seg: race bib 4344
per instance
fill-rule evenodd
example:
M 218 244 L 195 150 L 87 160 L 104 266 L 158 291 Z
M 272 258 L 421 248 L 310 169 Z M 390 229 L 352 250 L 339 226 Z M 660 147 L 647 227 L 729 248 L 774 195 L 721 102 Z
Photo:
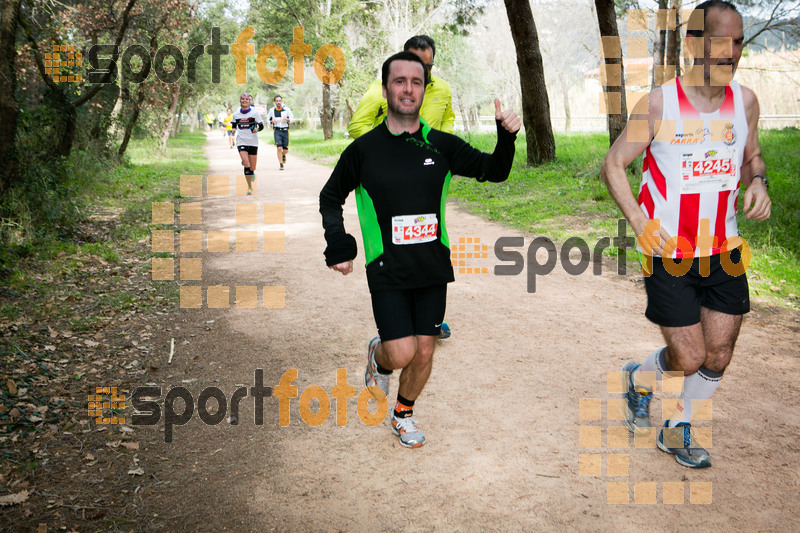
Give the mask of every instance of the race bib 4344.
M 422 215 L 410 215 L 396 216 L 392 218 L 392 240 L 393 244 L 401 245 L 410 244 L 418 244 L 436 240 L 438 229 L 438 220 L 436 214 L 424 214 Z

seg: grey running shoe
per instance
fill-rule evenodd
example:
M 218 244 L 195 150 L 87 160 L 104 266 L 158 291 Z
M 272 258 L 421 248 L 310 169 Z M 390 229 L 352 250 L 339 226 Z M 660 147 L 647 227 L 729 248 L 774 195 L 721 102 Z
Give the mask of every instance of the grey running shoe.
M 280 165 L 280 170 L 284 170 L 284 165 L 282 162 Z
M 710 456 L 706 450 L 697 444 L 693 437 L 692 433 L 691 424 L 683 422 L 679 423 L 676 427 L 668 427 L 669 421 L 667 421 L 659 434 L 657 442 L 658 448 L 665 452 L 675 455 L 676 462 L 686 467 L 693 468 L 703 468 L 711 466 Z
M 364 376 L 364 383 L 365 387 L 379 387 L 383 392 L 385 397 L 388 398 L 389 388 L 389 381 L 392 374 L 385 375 L 378 372 L 377 365 L 374 357 L 375 349 L 380 342 L 380 338 L 376 336 L 371 339 L 368 344 L 368 349 L 367 356 L 368 360 Z M 371 393 L 376 399 L 380 400 L 382 399 L 377 397 Z
M 652 391 L 644 387 L 636 386 L 633 377 L 634 372 L 641 366 L 635 362 L 628 362 L 622 368 L 623 372 L 621 376 L 623 388 L 626 392 L 626 401 L 622 408 L 622 414 L 625 418 L 625 423 L 631 432 L 641 435 L 646 435 L 652 430 L 649 418 L 649 406 L 653 396 Z
M 417 426 L 417 422 L 413 417 L 399 418 L 395 416 L 393 411 L 391 421 L 391 425 L 393 433 L 399 436 L 399 440 L 401 445 L 408 448 L 417 448 L 424 444 L 426 439 L 424 434 Z

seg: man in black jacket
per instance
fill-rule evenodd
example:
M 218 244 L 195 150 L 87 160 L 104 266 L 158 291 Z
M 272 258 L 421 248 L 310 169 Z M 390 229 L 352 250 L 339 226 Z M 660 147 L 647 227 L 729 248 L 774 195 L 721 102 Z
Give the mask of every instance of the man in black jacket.
M 522 121 L 513 111 L 501 111 L 499 100 L 495 99 L 498 139 L 494 154 L 481 153 L 454 135 L 431 129 L 419 116 L 427 77 L 424 62 L 412 52 L 402 52 L 387 59 L 382 68 L 382 89 L 389 105 L 385 122 L 357 139 L 345 150 L 320 195 L 320 206 L 327 245 L 325 256 L 328 267 L 345 275 L 351 273 L 357 250 L 356 241 L 344 229 L 342 207 L 350 192 L 355 190 L 366 258 L 367 277 L 372 299 L 373 312 L 380 337 L 373 338 L 368 345 L 365 384 L 376 398 L 388 395 L 391 370 L 402 369 L 396 405 L 392 417 L 392 429 L 404 447 L 420 447 L 426 439 L 412 415 L 414 403 L 422 391 L 432 369 L 432 357 L 445 311 L 447 283 L 454 281 L 445 221 L 445 204 L 451 173 L 497 183 L 508 178 L 514 155 L 514 142 Z

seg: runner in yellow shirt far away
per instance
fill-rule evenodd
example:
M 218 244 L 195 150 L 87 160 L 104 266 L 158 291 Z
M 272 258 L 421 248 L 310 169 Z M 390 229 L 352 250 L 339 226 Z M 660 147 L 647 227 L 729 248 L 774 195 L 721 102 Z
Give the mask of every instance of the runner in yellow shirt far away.
M 232 148 L 235 146 L 235 133 L 233 129 L 232 120 L 233 122 L 232 112 L 231 108 L 227 108 L 227 115 L 222 121 L 224 125 L 227 135 L 229 142 L 229 147 Z

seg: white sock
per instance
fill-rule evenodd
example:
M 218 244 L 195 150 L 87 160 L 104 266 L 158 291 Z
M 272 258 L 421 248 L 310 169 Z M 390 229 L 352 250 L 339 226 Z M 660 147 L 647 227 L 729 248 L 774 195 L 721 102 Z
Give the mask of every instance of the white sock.
M 700 411 L 708 399 L 710 399 L 720 383 L 723 373 L 713 371 L 703 366 L 698 371 L 684 378 L 684 384 L 683 391 L 680 397 L 681 402 L 678 402 L 676 409 L 669 421 L 669 427 L 676 427 L 679 422 L 690 423 L 693 415 Z
M 669 371 L 667 365 L 665 356 L 667 347 L 665 346 L 654 351 L 641 365 L 634 373 L 633 378 L 634 383 L 638 386 L 646 389 L 652 391 L 655 380 L 661 380 L 664 372 Z M 640 371 L 649 373 L 641 376 Z M 642 379 L 637 379 L 638 376 Z

